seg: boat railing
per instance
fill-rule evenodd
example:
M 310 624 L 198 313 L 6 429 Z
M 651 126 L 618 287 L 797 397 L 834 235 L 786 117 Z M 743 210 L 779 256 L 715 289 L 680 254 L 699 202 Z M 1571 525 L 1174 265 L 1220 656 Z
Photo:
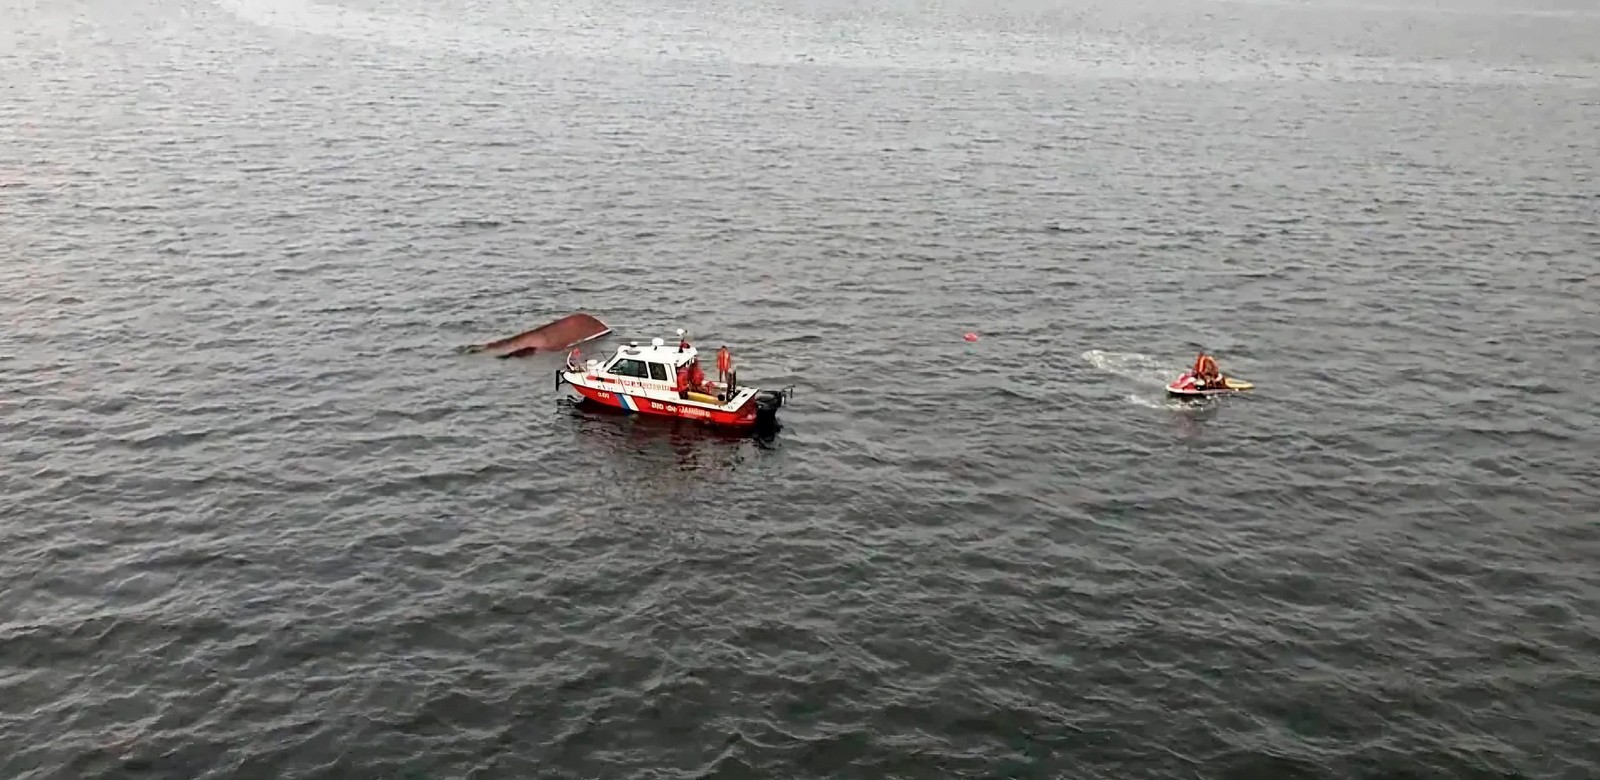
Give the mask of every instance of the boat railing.
M 581 352 L 575 349 L 569 352 L 566 356 L 565 369 L 571 371 L 581 371 L 589 369 L 590 367 L 599 365 L 602 361 L 592 358 L 587 360 L 581 359 Z

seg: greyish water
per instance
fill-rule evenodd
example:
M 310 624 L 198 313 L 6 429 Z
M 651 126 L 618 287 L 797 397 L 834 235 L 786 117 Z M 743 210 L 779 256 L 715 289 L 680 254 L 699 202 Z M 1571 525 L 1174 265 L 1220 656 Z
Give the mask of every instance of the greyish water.
M 0 778 L 61 778 L 1584 778 L 1600 777 L 1600 441 L 1594 410 L 1600 370 L 1600 13 L 1591 2 L 1138 0 L 777 3 L 643 0 L 0 0 Z M 770 442 L 581 411 L 557 402 L 554 356 L 507 362 L 454 351 L 580 310 L 596 313 L 628 338 L 688 329 L 701 346 L 731 345 L 747 381 L 796 389 Z M 1203 345 L 1258 392 L 1200 409 L 1168 404 L 1161 388 Z

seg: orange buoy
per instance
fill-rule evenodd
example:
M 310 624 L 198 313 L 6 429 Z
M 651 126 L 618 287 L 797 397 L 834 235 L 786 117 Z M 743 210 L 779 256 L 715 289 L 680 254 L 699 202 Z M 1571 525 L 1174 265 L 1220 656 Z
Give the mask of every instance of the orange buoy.
M 977 334 L 972 332 L 967 332 L 969 333 L 964 334 L 964 339 L 969 342 L 976 342 L 979 338 Z

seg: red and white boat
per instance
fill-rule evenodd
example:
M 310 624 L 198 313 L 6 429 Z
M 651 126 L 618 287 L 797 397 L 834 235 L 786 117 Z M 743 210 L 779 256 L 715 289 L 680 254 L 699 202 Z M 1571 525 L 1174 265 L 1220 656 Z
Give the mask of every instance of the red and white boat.
M 1199 384 L 1192 370 L 1183 373 L 1166 387 L 1168 395 L 1194 398 L 1233 394 L 1253 389 L 1254 384 L 1224 376 L 1220 385 L 1203 386 Z
M 693 390 L 679 391 L 678 370 L 698 366 L 698 351 L 685 341 L 669 346 L 660 338 L 654 338 L 649 345 L 631 344 L 620 347 L 610 358 L 589 360 L 579 364 L 570 353 L 566 367 L 557 371 L 556 388 L 566 383 L 585 401 L 633 413 L 682 418 L 725 427 L 746 428 L 775 424 L 777 411 L 792 394 L 792 388 L 765 390 L 738 384 L 736 371 L 730 372 L 727 382 L 706 381 Z

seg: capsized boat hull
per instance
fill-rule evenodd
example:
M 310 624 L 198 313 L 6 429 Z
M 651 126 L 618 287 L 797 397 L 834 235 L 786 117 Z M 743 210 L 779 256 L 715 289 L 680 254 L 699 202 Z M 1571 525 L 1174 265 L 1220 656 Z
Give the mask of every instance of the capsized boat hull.
M 464 348 L 468 353 L 489 352 L 500 358 L 521 357 L 538 353 L 561 351 L 611 333 L 611 329 L 594 316 L 583 313 L 576 313 L 561 318 L 545 325 L 505 338 Z
M 1215 396 L 1230 395 L 1252 390 L 1255 386 L 1249 382 L 1223 376 L 1223 387 L 1201 387 L 1197 385 L 1192 372 L 1186 372 L 1167 385 L 1166 390 L 1170 396 L 1178 397 L 1199 398 Z

